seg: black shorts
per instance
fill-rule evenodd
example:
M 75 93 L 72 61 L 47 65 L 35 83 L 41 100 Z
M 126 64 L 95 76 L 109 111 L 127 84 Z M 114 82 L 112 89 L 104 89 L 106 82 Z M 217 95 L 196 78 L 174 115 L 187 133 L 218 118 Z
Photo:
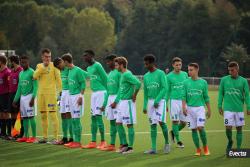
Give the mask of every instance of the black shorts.
M 8 112 L 9 98 L 9 94 L 7 93 L 5 94 L 1 94 L 0 97 L 0 112 Z
M 16 93 L 9 93 L 9 97 L 7 98 L 9 98 L 8 107 L 8 112 L 13 113 L 18 113 L 20 104 L 18 100 L 17 105 L 19 107 L 15 108 L 13 107 L 12 104 L 14 100 L 15 96 Z

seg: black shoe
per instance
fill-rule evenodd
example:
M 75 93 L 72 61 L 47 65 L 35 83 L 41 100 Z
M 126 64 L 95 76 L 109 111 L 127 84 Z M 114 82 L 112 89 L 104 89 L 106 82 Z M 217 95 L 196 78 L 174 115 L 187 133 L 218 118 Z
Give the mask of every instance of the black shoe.
M 175 138 L 173 130 L 172 130 L 169 132 L 172 143 L 175 143 Z
M 59 145 L 63 145 L 67 143 L 68 143 L 68 139 L 63 137 L 58 143 Z
M 184 144 L 180 141 L 178 142 L 177 143 L 177 148 L 184 148 Z
M 134 152 L 132 151 L 134 151 L 132 147 L 127 147 L 127 149 L 121 153 L 124 154 L 129 154 Z
M 73 138 L 68 138 L 70 139 L 66 142 L 68 143 L 73 142 Z

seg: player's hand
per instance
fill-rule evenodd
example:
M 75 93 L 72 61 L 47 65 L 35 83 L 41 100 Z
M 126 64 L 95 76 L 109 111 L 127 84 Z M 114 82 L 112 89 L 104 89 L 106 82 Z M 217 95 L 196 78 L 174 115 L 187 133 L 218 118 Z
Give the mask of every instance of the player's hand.
M 135 102 L 136 100 L 136 94 L 133 94 L 132 101 Z
M 79 97 L 77 101 L 77 103 L 80 107 L 82 104 L 82 97 Z
M 156 110 L 159 106 L 159 104 L 154 104 L 154 108 L 156 108 Z
M 248 110 L 247 113 L 247 115 L 250 115 L 250 110 Z
M 113 103 L 110 105 L 112 109 L 116 108 L 117 104 L 115 101 L 114 103 Z
M 143 111 L 144 114 L 147 114 L 147 110 L 145 108 Z
M 222 115 L 223 117 L 224 112 L 222 108 L 220 108 L 219 111 L 220 115 Z
M 105 107 L 103 105 L 100 109 L 100 111 L 104 112 L 105 111 Z
M 211 111 L 209 109 L 206 114 L 208 120 L 211 116 Z
M 29 106 L 32 107 L 34 106 L 34 98 L 32 98 L 29 103 Z
M 187 108 L 185 108 L 187 107 L 183 108 L 183 113 L 186 117 L 187 115 Z
M 13 102 L 12 105 L 14 108 L 17 108 L 17 106 L 16 102 Z

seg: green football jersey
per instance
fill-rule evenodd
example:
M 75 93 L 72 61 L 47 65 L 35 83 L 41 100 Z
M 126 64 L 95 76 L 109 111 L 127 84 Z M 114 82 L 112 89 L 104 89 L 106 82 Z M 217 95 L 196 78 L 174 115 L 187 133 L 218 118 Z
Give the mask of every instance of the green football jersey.
M 201 78 L 196 79 L 198 80 L 193 80 L 192 78 L 188 78 L 188 79 L 184 81 L 184 89 L 183 100 L 185 100 L 188 106 L 195 107 L 204 106 L 206 105 L 204 104 L 209 102 L 208 90 L 208 86 L 207 81 Z
M 90 85 L 91 89 L 93 92 L 105 90 L 107 89 L 107 75 L 101 64 L 99 62 L 95 62 L 95 63 L 88 67 L 87 68 L 88 75 L 90 79 Z
M 161 100 L 165 98 L 165 95 L 167 91 L 167 82 L 165 74 L 162 70 L 156 69 L 155 71 L 151 72 L 147 72 L 144 76 L 143 83 L 144 81 L 144 102 L 143 109 L 147 109 L 148 99 L 154 99 L 154 104 L 158 104 L 160 101 Z
M 18 87 L 14 100 L 16 102 L 20 99 L 21 95 L 25 96 L 29 94 L 32 94 L 33 98 L 35 98 L 37 94 L 37 90 L 38 86 L 37 84 L 37 80 L 33 80 L 33 76 L 34 70 L 31 68 L 26 69 L 28 70 L 23 70 L 19 75 L 19 80 Z
M 248 110 L 250 110 L 250 102 L 249 91 L 249 87 L 248 83 L 246 79 L 240 76 L 236 77 L 238 78 L 233 78 L 229 75 L 222 78 L 220 83 L 219 90 L 218 107 L 219 109 L 223 108 L 225 110 L 223 111 L 239 112 L 243 112 L 243 107 L 245 102 Z
M 181 100 L 182 98 L 183 90 L 184 92 L 183 85 L 184 81 L 188 78 L 188 74 L 186 72 L 182 71 L 179 72 L 181 73 L 176 73 L 174 71 L 170 72 L 167 76 L 168 89 L 166 97 L 167 102 L 170 99 Z
M 69 83 L 69 91 L 70 95 L 73 95 L 81 93 L 81 91 L 85 89 L 86 85 L 86 76 L 84 70 L 83 70 L 80 68 L 76 66 L 72 67 L 74 68 L 69 69 L 68 79 Z

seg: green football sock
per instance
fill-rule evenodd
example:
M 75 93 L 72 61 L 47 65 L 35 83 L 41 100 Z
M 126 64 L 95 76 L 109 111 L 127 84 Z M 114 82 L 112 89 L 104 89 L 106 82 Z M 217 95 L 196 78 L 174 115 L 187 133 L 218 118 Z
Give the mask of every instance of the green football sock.
M 97 123 L 96 116 L 91 116 L 91 130 L 92 138 L 92 142 L 96 142 L 97 128 Z
M 111 145 L 115 145 L 116 137 L 117 130 L 116 125 L 116 121 L 114 120 L 110 120 L 110 135 L 111 139 L 110 143 Z
M 207 141 L 205 129 L 204 128 L 200 131 L 199 132 L 200 136 L 203 146 L 207 146 Z
M 72 118 L 68 118 L 66 119 L 68 123 L 68 128 L 71 140 L 72 138 L 73 140 L 73 131 Z
M 103 120 L 101 115 L 97 115 L 99 116 L 96 116 L 97 122 L 97 126 L 98 126 L 101 137 L 101 141 L 105 141 L 105 136 L 104 132 L 105 132 Z
M 192 138 L 195 145 L 197 149 L 200 148 L 199 142 L 199 138 L 198 135 L 197 130 L 192 130 Z
M 117 125 L 117 129 L 120 140 L 120 144 L 123 145 L 127 145 L 126 133 L 124 128 L 122 124 L 120 125 L 121 124 Z
M 157 132 L 157 126 L 158 125 L 154 124 L 152 125 L 151 126 L 151 138 L 152 150 L 156 151 L 156 146 Z
M 169 144 L 168 133 L 168 129 L 166 123 L 163 123 L 163 122 L 159 125 L 161 126 L 163 135 L 165 140 L 165 144 Z
M 26 118 L 24 119 L 23 120 L 24 134 L 24 135 L 27 139 L 29 136 L 29 119 Z
M 68 127 L 67 123 L 68 125 L 67 119 L 62 118 L 62 123 L 61 121 L 62 125 L 63 138 L 67 138 L 67 132 L 68 128 L 67 125 Z
M 240 149 L 241 147 L 242 141 L 242 137 L 243 135 L 241 130 L 239 131 L 237 130 L 236 138 L 237 142 L 237 149 Z
M 226 134 L 228 141 L 227 149 L 231 149 L 232 147 L 232 143 L 233 145 L 232 140 L 233 142 L 232 137 L 232 129 L 226 129 Z
M 81 142 L 81 137 L 82 127 L 80 118 L 73 118 L 73 125 L 74 139 L 75 142 Z
M 135 138 L 134 133 L 134 127 L 132 126 L 130 127 L 128 127 L 128 133 L 129 141 L 129 145 L 127 146 L 132 147 L 133 147 L 134 141 L 134 136 Z
M 172 124 L 172 126 L 173 132 L 177 142 L 179 142 L 180 141 L 179 136 L 179 125 L 177 124 Z
M 33 137 L 36 137 L 36 122 L 34 117 L 30 118 L 29 120 L 31 127 Z
M 179 131 L 181 131 L 185 126 L 185 125 L 180 123 L 178 126 Z

